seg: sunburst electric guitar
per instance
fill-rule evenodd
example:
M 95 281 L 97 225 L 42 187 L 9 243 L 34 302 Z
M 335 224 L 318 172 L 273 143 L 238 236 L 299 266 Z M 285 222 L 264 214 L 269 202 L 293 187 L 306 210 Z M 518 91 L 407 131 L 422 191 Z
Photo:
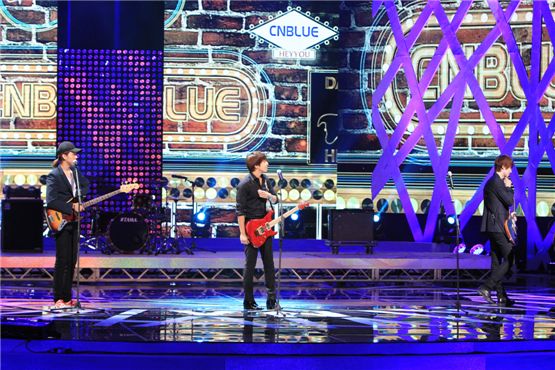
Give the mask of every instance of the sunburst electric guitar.
M 49 228 L 52 232 L 57 233 L 61 231 L 65 226 L 68 222 L 72 222 L 76 220 L 76 213 L 74 212 L 70 215 L 51 209 L 45 208 L 45 217 Z M 140 185 L 136 183 L 131 183 L 127 184 L 123 184 L 119 189 L 83 203 L 83 207 L 88 207 L 121 193 L 128 193 L 131 191 L 140 187 Z M 68 203 L 73 201 L 73 199 L 69 199 Z
M 273 212 L 272 210 L 268 211 L 264 218 L 251 220 L 247 223 L 246 228 L 247 235 L 252 245 L 256 248 L 262 247 L 268 237 L 272 237 L 278 233 L 272 229 L 275 225 L 283 221 L 294 213 L 307 207 L 310 203 L 306 202 L 301 202 L 294 208 L 277 218 L 272 220 Z

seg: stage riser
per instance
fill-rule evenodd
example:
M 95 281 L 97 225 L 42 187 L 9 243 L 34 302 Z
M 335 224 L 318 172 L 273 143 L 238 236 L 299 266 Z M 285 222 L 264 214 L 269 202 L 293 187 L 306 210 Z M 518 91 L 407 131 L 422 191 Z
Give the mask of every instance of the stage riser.
M 410 281 L 427 282 L 431 281 L 442 282 L 456 282 L 456 270 L 450 269 L 399 270 L 395 269 L 350 270 L 340 269 L 283 269 L 281 278 L 284 283 L 308 283 L 379 282 L 399 282 Z M 88 283 L 142 283 L 159 282 L 242 283 L 242 269 L 122 269 L 86 268 L 81 270 L 81 282 Z M 51 281 L 54 270 L 50 268 L 2 268 L 0 279 L 6 282 L 11 281 Z M 487 275 L 489 270 L 483 269 L 461 269 L 460 274 L 460 281 L 476 282 L 481 280 Z M 254 279 L 259 282 L 263 282 L 263 270 L 257 268 Z

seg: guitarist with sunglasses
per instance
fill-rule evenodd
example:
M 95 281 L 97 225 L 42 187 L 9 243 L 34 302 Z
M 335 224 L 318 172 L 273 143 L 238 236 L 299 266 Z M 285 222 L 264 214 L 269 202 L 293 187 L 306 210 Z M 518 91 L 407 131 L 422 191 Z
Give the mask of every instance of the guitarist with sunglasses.
M 269 163 L 265 154 L 256 150 L 247 156 L 246 163 L 249 173 L 238 185 L 236 199 L 238 220 L 240 231 L 240 242 L 244 245 L 245 259 L 245 267 L 243 279 L 244 293 L 244 309 L 249 310 L 260 309 L 254 299 L 253 290 L 253 280 L 257 257 L 260 250 L 264 268 L 265 282 L 268 293 L 266 305 L 267 309 L 274 309 L 276 305 L 275 272 L 272 247 L 272 238 L 268 238 L 260 248 L 255 248 L 247 235 L 246 226 L 249 221 L 263 218 L 267 212 L 267 208 L 271 208 L 272 204 L 277 202 L 277 197 L 272 187 L 269 186 L 266 175 L 268 171 Z
M 503 285 L 503 279 L 511 267 L 512 263 L 512 251 L 514 244 L 504 229 L 505 220 L 512 216 L 509 209 L 514 204 L 514 192 L 512 187 L 512 183 L 509 177 L 512 171 L 513 161 L 508 155 L 501 155 L 496 158 L 494 165 L 495 169 L 495 173 L 487 182 L 484 188 L 484 207 L 481 228 L 481 232 L 487 233 L 490 242 L 491 250 L 491 258 L 492 262 L 490 276 L 478 289 L 478 293 L 490 304 L 495 304 L 491 296 L 491 291 L 496 291 L 499 306 L 512 306 L 515 302 L 508 297 Z
M 66 215 L 81 212 L 85 209 L 77 203 L 72 201 L 76 198 L 76 185 L 74 167 L 81 149 L 76 147 L 72 142 L 64 141 L 59 146 L 56 153 L 57 157 L 52 164 L 53 169 L 47 176 L 46 198 L 47 208 L 61 212 Z M 77 229 L 77 222 L 68 222 L 60 231 L 55 234 L 56 246 L 56 257 L 54 271 L 54 309 L 72 308 L 76 304 L 72 297 L 72 286 L 80 233 Z M 89 181 L 79 173 L 79 183 L 83 197 L 88 191 Z

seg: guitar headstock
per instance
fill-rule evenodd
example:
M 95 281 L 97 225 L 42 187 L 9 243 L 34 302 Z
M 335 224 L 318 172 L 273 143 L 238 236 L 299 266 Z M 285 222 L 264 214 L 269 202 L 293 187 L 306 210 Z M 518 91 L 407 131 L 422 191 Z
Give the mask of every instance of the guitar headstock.
M 298 204 L 298 206 L 299 210 L 303 210 L 305 208 L 309 206 L 309 202 L 305 201 L 303 201 Z
M 124 193 L 128 193 L 132 191 L 133 190 L 138 189 L 140 186 L 140 184 L 136 183 L 129 183 L 125 184 L 122 184 L 120 187 L 120 191 Z

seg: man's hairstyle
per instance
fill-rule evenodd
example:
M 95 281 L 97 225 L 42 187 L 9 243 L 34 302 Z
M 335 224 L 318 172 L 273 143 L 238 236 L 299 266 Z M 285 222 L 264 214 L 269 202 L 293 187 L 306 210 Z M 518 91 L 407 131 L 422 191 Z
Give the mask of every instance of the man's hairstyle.
M 501 155 L 496 158 L 496 159 L 494 164 L 496 173 L 497 172 L 499 171 L 503 168 L 511 168 L 513 165 L 513 161 L 510 156 L 506 155 Z
M 255 151 L 255 152 L 248 154 L 246 158 L 246 165 L 249 171 L 249 172 L 253 172 L 255 170 L 255 166 L 260 165 L 264 160 L 268 160 L 265 154 L 259 151 Z

